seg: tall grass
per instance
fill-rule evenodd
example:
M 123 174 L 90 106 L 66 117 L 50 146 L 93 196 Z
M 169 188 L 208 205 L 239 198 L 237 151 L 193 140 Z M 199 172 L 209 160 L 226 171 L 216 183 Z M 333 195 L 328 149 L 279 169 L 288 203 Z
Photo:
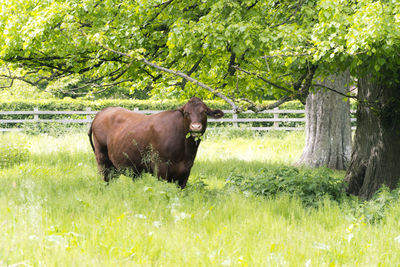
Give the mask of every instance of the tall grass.
M 27 266 L 240 266 L 395 266 L 400 264 L 400 204 L 396 195 L 383 190 L 375 202 L 363 203 L 353 198 L 347 198 L 340 202 L 322 199 L 312 208 L 306 207 L 298 196 L 285 193 L 266 198 L 224 186 L 227 178 L 234 173 L 251 176 L 257 175 L 261 168 L 277 168 L 293 164 L 301 152 L 304 137 L 302 133 L 254 135 L 250 134 L 243 137 L 229 133 L 210 133 L 202 143 L 186 189 L 180 190 L 173 184 L 159 181 L 148 174 L 134 181 L 124 176 L 106 186 L 97 174 L 95 161 L 85 133 L 77 133 L 58 137 L 44 136 L 28 136 L 21 134 L 6 134 L 1 136 L 0 144 L 7 143 L 15 147 L 28 148 L 30 154 L 27 158 L 0 170 L 0 266 L 21 264 Z M 335 173 L 337 177 L 344 173 Z

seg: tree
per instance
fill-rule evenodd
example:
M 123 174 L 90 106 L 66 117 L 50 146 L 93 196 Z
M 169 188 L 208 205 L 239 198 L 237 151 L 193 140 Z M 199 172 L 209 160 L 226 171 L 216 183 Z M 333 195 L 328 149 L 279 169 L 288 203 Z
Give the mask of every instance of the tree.
M 347 171 L 348 192 L 369 199 L 374 192 L 384 184 L 392 189 L 399 185 L 400 162 L 398 158 L 400 151 L 400 58 L 398 54 L 400 46 L 400 3 L 395 1 L 343 1 L 339 4 L 333 1 L 321 1 L 319 23 L 315 28 L 314 42 L 318 52 L 314 55 L 316 59 L 322 60 L 337 69 L 350 66 L 350 70 L 358 80 L 358 93 L 357 126 L 350 165 Z
M 302 155 L 297 164 L 315 167 L 326 166 L 333 169 L 345 170 L 349 163 L 351 154 L 351 147 L 352 145 L 351 136 L 350 106 L 349 101 L 343 101 L 343 97 L 349 92 L 350 78 L 350 73 L 346 71 L 339 74 L 330 76 L 323 81 L 319 86 L 335 90 L 336 91 L 324 90 L 320 90 L 314 93 L 310 93 L 307 98 L 306 105 L 306 144 Z
M 398 186 L 400 179 L 400 162 L 399 158 L 400 152 L 400 92 L 399 73 L 393 73 L 393 77 L 377 77 L 370 74 L 360 78 L 358 84 L 360 102 L 357 111 L 357 127 L 354 144 L 354 149 L 350 165 L 347 171 L 346 180 L 349 183 L 348 192 L 352 194 L 359 195 L 365 198 L 370 198 L 374 192 L 384 184 L 392 189 Z M 388 83 L 387 79 L 391 79 Z

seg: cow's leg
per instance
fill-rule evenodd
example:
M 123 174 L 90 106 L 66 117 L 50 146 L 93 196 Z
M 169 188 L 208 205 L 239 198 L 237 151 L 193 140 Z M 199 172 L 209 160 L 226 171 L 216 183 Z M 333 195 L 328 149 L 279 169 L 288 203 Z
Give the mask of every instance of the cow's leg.
M 126 176 L 131 178 L 133 182 L 141 173 L 141 168 L 139 171 L 135 165 L 130 166 L 132 167 L 125 167 L 120 169 L 120 172 L 124 174 Z
M 189 174 L 188 172 L 186 176 L 186 173 L 185 175 L 180 177 L 178 181 L 178 185 L 182 188 L 180 189 L 184 189 L 186 186 L 188 180 Z
M 167 164 L 160 161 L 156 163 L 153 162 L 151 165 L 151 169 L 149 172 L 154 176 L 160 179 L 167 180 L 168 182 L 172 181 L 168 179 L 168 166 Z
M 190 166 L 184 162 L 181 162 L 170 166 L 169 171 L 166 175 L 164 179 L 165 179 L 170 182 L 174 182 L 178 184 L 183 190 L 186 186 L 190 172 L 191 164 Z
M 103 151 L 105 150 L 97 152 L 96 153 L 96 159 L 98 166 L 99 173 L 103 176 L 104 181 L 108 183 L 113 176 L 113 172 L 116 170 L 110 159 L 109 159 L 107 151 Z
M 191 166 L 194 164 L 188 164 L 184 162 L 180 162 L 178 163 L 172 164 L 169 162 L 164 162 L 158 161 L 157 165 L 153 165 L 153 168 L 152 173 L 159 178 L 163 179 L 169 182 L 173 182 L 177 183 L 179 187 L 181 187 L 182 190 L 186 186 L 190 172 Z
M 183 163 L 182 162 L 180 170 L 177 176 L 178 185 L 183 189 L 186 187 L 187 182 L 190 175 L 191 169 L 193 166 L 193 161 L 188 161 Z

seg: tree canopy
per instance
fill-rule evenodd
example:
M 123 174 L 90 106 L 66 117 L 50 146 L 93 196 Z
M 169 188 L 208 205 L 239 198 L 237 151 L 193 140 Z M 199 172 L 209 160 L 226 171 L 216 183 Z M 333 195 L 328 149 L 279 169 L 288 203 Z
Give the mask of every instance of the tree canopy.
M 398 52 L 400 44 L 400 2 L 396 1 L 374 1 L 370 0 L 354 1 L 336 1 L 321 0 L 318 5 L 319 11 L 318 22 L 314 27 L 314 32 L 312 36 L 312 40 L 315 47 L 314 61 L 323 62 L 332 66 L 332 70 L 339 67 L 350 67 L 354 75 L 358 76 L 373 72 L 377 74 L 390 76 L 394 73 L 397 73 L 400 60 Z
M 169 69 L 184 73 L 232 98 L 244 97 L 254 100 L 270 95 L 281 96 L 285 94 L 294 94 L 292 84 L 302 82 L 308 59 L 301 57 L 281 57 L 280 53 L 288 53 L 294 56 L 301 53 L 309 44 L 310 29 L 309 25 L 315 15 L 314 1 L 242 1 L 230 0 L 208 1 L 180 1 L 176 0 L 162 1 L 31 1 L 7 1 L 1 5 L 0 28 L 2 33 L 0 40 L 1 53 L 0 57 L 15 74 L 17 69 L 19 74 L 11 77 L 22 79 L 37 86 L 44 88 L 61 79 L 76 85 L 76 89 L 87 85 L 95 88 L 120 84 L 131 84 L 134 89 L 142 89 L 151 87 L 153 91 L 176 95 L 200 94 L 206 97 L 211 92 L 201 93 L 196 86 L 177 76 L 171 76 L 143 63 L 140 59 L 144 59 Z M 122 53 L 113 53 L 111 49 Z M 132 58 L 123 55 L 130 54 Z
M 70 1 L 50 0 L 45 1 L 27 0 L 7 0 L 0 3 L 0 60 L 5 63 L 11 74 L 6 71 L 2 75 L 14 79 L 20 79 L 44 89 L 60 80 L 67 84 L 71 93 L 90 87 L 95 91 L 118 85 L 129 86 L 135 90 L 146 89 L 172 97 L 187 96 L 196 94 L 207 98 L 218 92 L 230 99 L 244 99 L 254 101 L 267 96 L 284 97 L 283 101 L 294 97 L 304 101 L 312 85 L 311 78 L 350 67 L 353 75 L 361 75 L 363 71 L 374 71 L 385 75 L 396 71 L 399 61 L 400 5 L 397 1 L 303 0 L 296 1 L 248 0 L 187 1 L 177 0 L 123 1 L 74 0 Z M 213 92 L 198 89 L 197 84 L 191 83 L 177 74 L 184 74 L 209 87 Z M 169 74 L 158 69 L 154 65 L 173 71 Z

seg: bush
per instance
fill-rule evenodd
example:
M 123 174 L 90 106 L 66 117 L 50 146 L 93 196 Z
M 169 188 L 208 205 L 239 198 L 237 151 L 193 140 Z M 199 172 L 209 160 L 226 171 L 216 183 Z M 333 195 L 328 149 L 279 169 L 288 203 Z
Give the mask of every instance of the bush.
M 343 178 L 336 178 L 332 175 L 333 171 L 328 169 L 306 170 L 301 170 L 295 167 L 274 167 L 260 169 L 257 175 L 250 177 L 246 177 L 240 174 L 232 173 L 230 175 L 226 181 L 225 187 L 236 189 L 243 192 L 251 193 L 267 197 L 271 197 L 281 193 L 285 193 L 298 196 L 306 206 L 315 206 L 317 201 L 327 197 L 338 202 L 345 196 Z
M 113 106 L 118 106 L 130 109 L 138 108 L 141 110 L 163 110 L 174 109 L 183 105 L 188 101 L 184 100 L 137 100 L 133 99 L 129 100 L 125 99 L 120 100 L 116 99 L 102 100 L 91 101 L 87 100 L 79 100 L 66 98 L 61 100 L 59 99 L 32 100 L 4 99 L 0 100 L 0 110 L 5 111 L 32 110 L 37 107 L 40 110 L 85 110 L 90 107 L 93 110 L 100 110 L 106 107 Z M 232 108 L 227 103 L 221 100 L 206 100 L 205 103 L 211 108 L 230 110 Z M 304 107 L 299 101 L 293 101 L 282 104 L 280 108 L 283 109 L 304 109 Z M 274 101 L 264 101 L 265 105 Z
M 81 111 L 89 109 L 97 111 L 110 106 L 120 106 L 132 110 L 136 109 L 143 110 L 166 110 L 178 108 L 186 103 L 186 101 L 176 100 L 125 100 L 99 100 L 95 101 L 83 100 L 65 99 L 59 100 L 55 99 L 35 100 L 14 100 L 0 100 L 0 111 L 32 111 L 36 108 L 41 111 Z M 40 125 L 28 124 L 24 126 L 21 122 L 17 124 L 9 124 L 0 126 L 3 128 L 21 127 L 27 129 L 31 132 L 43 132 L 54 127 L 48 123 Z M 86 115 L 39 115 L 40 119 L 86 119 Z M 227 110 L 231 108 L 228 104 L 222 101 L 209 100 L 204 102 L 211 108 L 215 108 Z M 297 101 L 293 101 L 282 104 L 281 109 L 303 109 L 303 105 Z M 0 119 L 33 119 L 33 115 L 25 115 L 0 115 Z M 246 117 L 271 117 L 273 114 L 239 114 L 239 118 Z M 271 122 L 265 123 L 253 123 L 253 126 L 272 126 Z M 220 122 L 210 123 L 209 127 L 222 126 Z M 226 114 L 225 118 L 231 118 L 233 114 Z M 229 125 L 232 123 L 225 123 L 222 125 Z M 289 114 L 283 117 L 293 116 Z M 67 127 L 56 127 L 59 128 L 69 128 Z M 272 102 L 268 100 L 266 103 Z

